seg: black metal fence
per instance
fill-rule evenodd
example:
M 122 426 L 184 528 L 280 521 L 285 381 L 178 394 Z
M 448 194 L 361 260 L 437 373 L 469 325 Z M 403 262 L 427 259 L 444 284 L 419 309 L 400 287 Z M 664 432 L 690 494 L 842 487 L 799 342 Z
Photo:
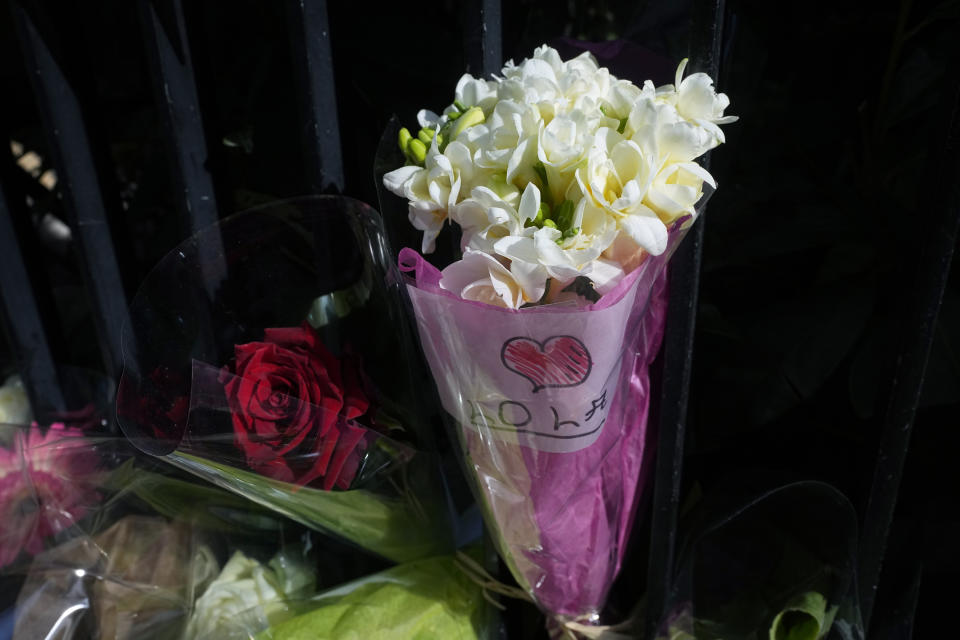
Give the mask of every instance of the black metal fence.
M 56 172 L 56 192 L 76 250 L 76 264 L 85 285 L 103 369 L 115 378 L 120 364 L 119 338 L 127 307 L 124 265 L 116 244 L 125 237 L 112 228 L 111 212 L 118 201 L 109 180 L 98 174 L 104 155 L 89 120 L 96 108 L 77 71 L 76 38 L 65 38 L 61 8 L 38 0 L 10 0 L 8 7 L 46 139 L 50 165 Z M 863 519 L 860 577 L 864 615 L 870 617 L 933 333 L 956 239 L 960 207 L 960 180 L 956 180 L 958 127 L 957 91 L 944 93 L 942 111 L 947 133 L 928 160 L 949 190 L 934 205 L 941 214 L 916 263 L 915 285 L 904 295 L 902 340 L 876 461 L 876 470 Z M 154 96 L 153 109 L 166 145 L 165 158 L 181 238 L 208 225 L 225 212 L 218 204 L 215 162 L 210 161 L 211 127 L 205 121 L 191 49 L 190 12 L 181 0 L 138 0 L 137 5 L 147 77 Z M 671 299 L 665 344 L 659 417 L 659 440 L 647 574 L 647 605 L 656 611 L 666 600 L 673 570 L 684 457 L 685 428 L 693 358 L 701 248 L 707 218 L 698 222 L 671 265 Z M 0 182 L 0 274 L 4 327 L 39 419 L 64 407 L 54 356 L 57 341 L 56 307 L 43 281 L 35 228 L 30 222 L 28 204 L 42 197 L 7 153 Z M 342 152 L 343 140 L 357 133 L 341 129 L 335 77 L 345 78 L 352 72 L 350 60 L 335 60 L 331 52 L 331 30 L 336 35 L 325 0 L 288 0 L 285 9 L 301 145 L 299 157 L 287 159 L 292 171 L 301 171 L 306 191 L 343 192 L 348 181 Z M 472 71 L 496 72 L 502 63 L 501 6 L 497 0 L 462 2 L 460 24 L 465 60 Z M 692 7 L 691 67 L 718 76 L 725 14 L 723 0 L 697 0 Z

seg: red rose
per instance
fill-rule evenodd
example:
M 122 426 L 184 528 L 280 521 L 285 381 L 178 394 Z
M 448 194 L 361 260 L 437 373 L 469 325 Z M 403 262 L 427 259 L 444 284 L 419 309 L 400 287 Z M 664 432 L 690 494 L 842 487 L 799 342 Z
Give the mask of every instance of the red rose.
M 349 487 L 360 462 L 360 445 L 367 431 L 346 421 L 366 414 L 369 404 L 360 386 L 358 372 L 346 361 L 342 364 L 327 350 L 309 325 L 295 328 L 265 329 L 264 341 L 235 346 L 235 369 L 224 368 L 220 375 L 231 410 L 236 442 L 244 453 L 248 464 L 255 471 L 283 481 L 306 485 L 322 477 L 324 489 Z

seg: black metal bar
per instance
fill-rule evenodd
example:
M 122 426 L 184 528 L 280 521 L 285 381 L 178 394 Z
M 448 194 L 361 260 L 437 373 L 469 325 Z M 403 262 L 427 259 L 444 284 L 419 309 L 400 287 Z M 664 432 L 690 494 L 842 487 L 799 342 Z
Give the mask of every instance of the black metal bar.
M 470 0 L 462 5 L 461 24 L 464 34 L 464 54 L 469 72 L 478 76 L 486 76 L 500 71 L 503 63 L 502 32 L 502 9 L 500 0 Z
M 155 100 L 162 117 L 172 182 L 178 195 L 177 202 L 180 209 L 183 235 L 187 237 L 218 222 L 218 212 L 213 181 L 207 166 L 208 152 L 200 109 L 183 9 L 181 0 L 140 0 L 140 14 L 147 41 L 147 51 L 153 83 Z M 206 290 L 212 298 L 226 270 L 223 246 L 215 231 L 207 229 L 202 247 L 204 253 L 199 266 Z
M 302 136 L 308 187 L 314 192 L 344 191 L 344 175 L 338 117 L 329 24 L 326 0 L 289 0 L 289 17 L 294 64 L 301 66 L 298 70 L 299 93 L 302 97 Z
M 57 38 L 48 24 L 44 23 L 38 2 L 11 0 L 11 8 L 27 68 L 58 176 L 58 185 L 63 194 L 65 209 L 79 249 L 80 266 L 88 292 L 92 298 L 95 326 L 107 373 L 116 377 L 120 362 L 120 329 L 127 315 L 127 303 L 96 172 L 90 142 L 77 95 L 61 65 L 64 53 L 58 51 Z
M 0 299 L 4 321 L 19 366 L 19 370 L 29 396 L 34 415 L 39 422 L 46 423 L 49 415 L 66 410 L 54 362 L 44 329 L 44 323 L 31 286 L 31 282 L 18 241 L 12 214 L 1 184 L 0 187 Z
M 913 286 L 907 290 L 910 300 L 902 306 L 904 317 L 899 334 L 901 338 L 892 386 L 884 419 L 874 477 L 864 517 L 859 569 L 861 610 L 865 627 L 869 627 L 889 534 L 893 519 L 916 411 L 919 403 L 929 354 L 960 226 L 960 73 L 954 70 L 952 83 L 943 95 L 946 128 L 937 128 L 936 141 L 930 144 L 934 151 L 929 154 L 924 179 L 946 187 L 928 197 L 932 201 L 920 202 L 918 212 L 932 212 L 935 217 L 930 226 L 924 226 L 922 247 L 913 276 Z
M 502 40 L 502 14 L 500 0 L 482 0 L 481 17 L 481 34 L 482 68 L 484 75 L 500 72 L 503 63 Z
M 186 235 L 191 234 L 218 221 L 217 206 L 212 178 L 206 166 L 208 152 L 203 128 L 181 0 L 140 0 L 141 17 L 147 39 L 147 50 L 156 101 L 162 115 L 169 151 L 173 182 L 176 190 L 181 196 L 178 200 L 183 217 Z
M 700 211 L 697 221 L 671 259 L 669 270 L 669 293 L 667 325 L 664 341 L 664 361 L 659 410 L 659 436 L 653 498 L 647 584 L 647 629 L 652 636 L 672 587 L 687 416 L 691 375 L 705 217 L 705 209 Z M 694 3 L 690 46 L 691 70 L 707 72 L 713 79 L 718 77 L 725 0 L 699 0 Z M 709 169 L 709 154 L 699 161 L 705 168 Z

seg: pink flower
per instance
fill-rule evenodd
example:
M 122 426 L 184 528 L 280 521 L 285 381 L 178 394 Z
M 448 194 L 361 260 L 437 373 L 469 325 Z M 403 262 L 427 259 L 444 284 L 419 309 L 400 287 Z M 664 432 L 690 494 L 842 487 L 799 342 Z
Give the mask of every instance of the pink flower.
M 12 563 L 22 551 L 34 556 L 44 549 L 44 540 L 70 527 L 87 514 L 100 497 L 95 488 L 100 478 L 97 454 L 83 438 L 81 429 L 65 427 L 62 423 L 54 423 L 44 435 L 36 423 L 28 429 L 19 429 L 15 432 L 10 449 L 0 448 L 0 525 L 0 568 Z

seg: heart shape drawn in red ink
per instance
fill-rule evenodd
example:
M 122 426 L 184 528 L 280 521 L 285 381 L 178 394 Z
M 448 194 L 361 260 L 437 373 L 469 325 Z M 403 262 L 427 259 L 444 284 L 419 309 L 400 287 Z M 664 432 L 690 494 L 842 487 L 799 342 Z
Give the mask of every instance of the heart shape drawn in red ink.
M 534 385 L 533 392 L 550 387 L 570 387 L 579 385 L 587 379 L 592 367 L 592 360 L 588 350 L 581 340 L 572 336 L 562 335 L 549 337 L 542 342 L 526 337 L 514 337 L 507 340 L 503 345 L 501 352 L 501 360 L 507 369 L 529 380 Z

